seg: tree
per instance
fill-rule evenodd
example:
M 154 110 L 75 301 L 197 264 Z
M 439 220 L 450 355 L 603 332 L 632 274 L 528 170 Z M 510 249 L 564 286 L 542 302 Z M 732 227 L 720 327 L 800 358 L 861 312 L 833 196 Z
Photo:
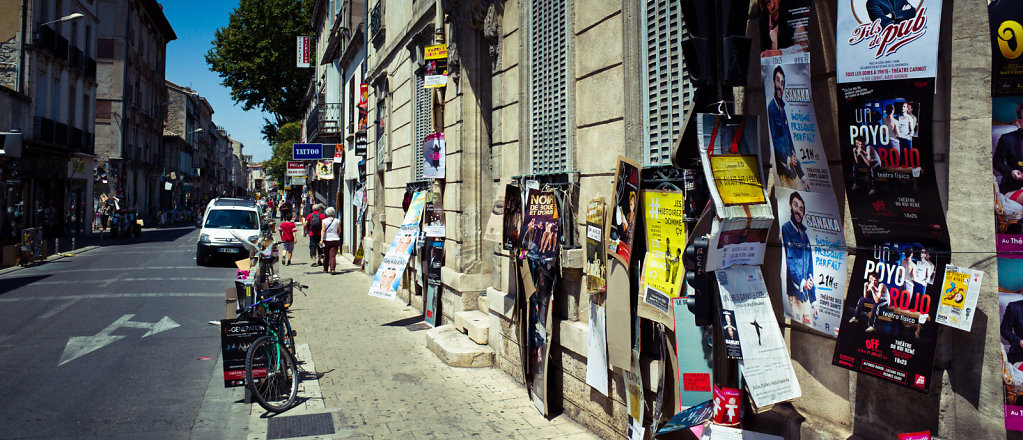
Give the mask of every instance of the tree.
M 256 108 L 273 116 L 274 120 L 266 120 L 262 131 L 265 139 L 272 141 L 278 128 L 288 122 L 300 120 L 303 113 L 302 103 L 313 69 L 295 67 L 296 36 L 314 35 L 311 23 L 314 0 L 241 0 L 239 6 L 231 13 L 228 26 L 218 29 L 212 42 L 213 47 L 205 54 L 205 59 L 211 70 L 219 74 L 223 80 L 222 84 L 230 89 L 232 98 L 247 111 Z
M 273 152 L 271 159 L 263 162 L 263 167 L 264 171 L 269 178 L 284 185 L 286 174 L 287 162 L 292 159 L 292 145 L 300 140 L 301 132 L 301 123 L 296 121 L 282 125 L 272 140 Z

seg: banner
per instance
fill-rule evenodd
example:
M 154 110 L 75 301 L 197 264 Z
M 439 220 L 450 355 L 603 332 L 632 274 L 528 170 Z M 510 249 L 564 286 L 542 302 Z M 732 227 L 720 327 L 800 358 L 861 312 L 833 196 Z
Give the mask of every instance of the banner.
M 559 226 L 557 204 L 553 191 L 543 191 L 529 188 L 527 195 L 522 223 L 520 253 L 519 258 L 531 258 L 547 263 L 553 262 L 557 256 L 559 245 Z
M 447 51 L 446 44 L 439 44 L 424 47 L 424 59 L 426 63 L 426 71 L 424 77 L 424 88 L 432 88 L 445 87 L 447 78 Z
M 446 144 L 443 133 L 432 133 L 424 138 L 423 153 L 424 160 L 423 173 L 423 177 L 429 179 L 445 179 L 445 174 Z
M 368 126 L 368 84 L 362 82 L 359 87 L 359 95 L 357 101 L 358 102 L 357 106 L 358 114 L 357 131 L 365 131 Z
M 307 36 L 297 36 L 297 47 L 296 54 L 297 52 L 296 67 L 303 68 L 310 68 L 311 52 L 311 37 Z
M 586 226 L 586 280 L 587 292 L 592 295 L 606 290 L 607 263 L 604 248 L 604 231 L 606 223 L 605 204 L 603 196 L 589 201 L 587 205 Z
M 304 162 L 298 161 L 288 161 L 287 163 L 286 176 L 291 176 L 302 177 L 307 175 L 307 171 Z
M 630 261 L 635 230 L 635 223 L 639 206 L 639 183 L 640 167 L 638 163 L 623 156 L 618 156 L 614 182 L 614 204 L 611 208 L 611 220 L 610 225 L 607 229 L 605 240 L 608 245 L 608 254 L 622 262 L 624 266 L 628 267 Z
M 862 251 L 857 255 L 849 282 L 849 292 L 844 303 L 842 320 L 832 364 L 855 371 L 872 375 L 925 393 L 929 392 L 938 329 L 934 319 L 941 293 L 941 285 L 934 283 L 935 274 L 943 272 L 949 257 L 947 252 L 938 253 L 918 243 L 891 242 L 875 246 L 873 252 Z
M 970 331 L 975 312 L 984 273 L 978 270 L 963 268 L 949 264 L 945 268 L 941 291 L 941 296 L 935 321 L 940 324 L 946 325 L 966 331 Z
M 714 272 L 719 289 L 722 310 L 733 311 L 740 342 L 742 358 L 739 365 L 750 396 L 755 407 L 763 408 L 771 404 L 798 398 L 801 393 L 786 345 L 769 299 L 761 271 L 758 266 L 739 265 Z
M 371 283 L 369 295 L 393 300 L 397 295 L 397 289 L 401 281 L 401 276 L 404 272 L 412 252 L 412 244 L 416 242 L 420 231 L 419 225 L 424 208 L 427 192 L 419 191 L 414 194 L 401 226 L 394 239 L 384 256 Z
M 992 96 L 1023 95 L 1023 58 L 1019 58 L 1023 53 L 1023 4 L 1013 0 L 996 0 L 988 2 L 989 21 L 991 33 L 992 53 L 992 67 L 991 90 Z
M 327 161 L 321 161 L 317 162 L 316 169 L 316 175 L 319 180 L 334 180 L 333 160 L 329 160 Z
M 911 3 L 907 0 L 867 0 L 838 2 L 837 27 L 837 80 L 839 84 L 855 82 L 923 78 L 935 78 L 937 71 L 937 53 L 942 7 L 941 0 L 917 0 Z

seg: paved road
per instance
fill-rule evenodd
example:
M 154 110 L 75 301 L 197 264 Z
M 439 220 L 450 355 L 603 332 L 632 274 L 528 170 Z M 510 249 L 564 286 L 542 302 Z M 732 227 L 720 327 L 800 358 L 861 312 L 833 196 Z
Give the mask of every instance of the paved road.
M 0 274 L 0 372 L 0 389 L 5 397 L 0 401 L 0 438 L 225 438 L 229 401 L 221 384 L 218 362 L 220 347 L 218 328 L 207 323 L 223 316 L 225 288 L 233 286 L 234 267 L 196 267 L 194 259 L 197 230 L 189 227 L 146 231 L 141 239 L 123 240 L 74 256 Z

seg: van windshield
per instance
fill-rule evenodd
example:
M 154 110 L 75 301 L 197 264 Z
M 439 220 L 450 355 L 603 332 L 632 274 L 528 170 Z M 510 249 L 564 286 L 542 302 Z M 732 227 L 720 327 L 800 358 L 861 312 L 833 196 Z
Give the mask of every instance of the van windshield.
M 243 210 L 211 210 L 208 215 L 204 227 L 209 228 L 242 229 L 258 229 L 258 222 L 257 213 L 253 211 Z

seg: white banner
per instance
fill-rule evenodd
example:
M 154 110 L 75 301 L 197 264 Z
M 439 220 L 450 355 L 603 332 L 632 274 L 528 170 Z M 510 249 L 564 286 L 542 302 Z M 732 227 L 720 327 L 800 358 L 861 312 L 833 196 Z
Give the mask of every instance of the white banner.
M 307 36 L 297 36 L 297 53 L 296 66 L 300 68 L 310 68 L 310 54 L 311 42 L 310 44 L 311 37 Z

